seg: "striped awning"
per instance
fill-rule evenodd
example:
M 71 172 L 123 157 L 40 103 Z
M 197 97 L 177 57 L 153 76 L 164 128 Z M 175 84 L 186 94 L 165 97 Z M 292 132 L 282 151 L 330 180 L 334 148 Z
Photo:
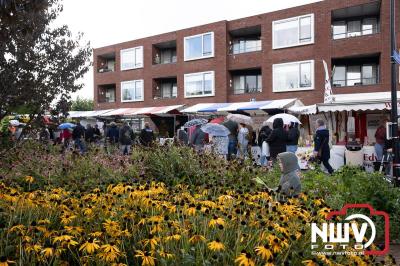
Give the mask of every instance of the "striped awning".
M 176 113 L 185 105 L 173 105 L 171 106 L 150 107 L 136 108 L 123 108 L 115 109 L 106 113 L 103 115 L 104 117 L 113 116 L 130 116 L 151 115 L 159 115 L 172 113 Z
M 253 101 L 247 102 L 225 103 L 203 103 L 192 106 L 181 111 L 183 113 L 203 113 L 207 112 L 214 113 L 222 113 L 239 111 L 250 112 L 259 110 L 284 109 L 288 108 L 296 103 L 302 105 L 300 101 L 295 98 L 293 99 L 274 100 L 266 101 Z

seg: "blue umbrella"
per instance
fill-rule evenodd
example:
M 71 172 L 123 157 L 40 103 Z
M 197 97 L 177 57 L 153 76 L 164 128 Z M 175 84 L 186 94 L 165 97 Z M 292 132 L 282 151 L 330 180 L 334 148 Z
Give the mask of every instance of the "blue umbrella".
M 59 125 L 58 128 L 61 129 L 66 129 L 75 127 L 76 125 L 72 123 L 63 123 Z
M 198 119 L 193 119 L 189 121 L 184 124 L 184 128 L 188 128 L 194 126 L 207 124 L 208 122 L 208 120 L 206 119 L 200 118 Z
M 210 123 L 203 125 L 201 128 L 202 131 L 209 134 L 213 136 L 222 136 L 224 137 L 229 135 L 230 134 L 230 130 L 224 126 L 219 124 L 211 123 Z

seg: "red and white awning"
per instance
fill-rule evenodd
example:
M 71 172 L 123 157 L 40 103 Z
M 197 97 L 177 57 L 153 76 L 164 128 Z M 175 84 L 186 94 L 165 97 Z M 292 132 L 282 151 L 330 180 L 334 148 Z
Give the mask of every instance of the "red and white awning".
M 151 107 L 135 108 L 123 108 L 115 109 L 111 111 L 106 113 L 103 115 L 104 117 L 115 116 L 131 116 L 152 115 L 161 115 L 166 114 L 179 113 L 179 110 L 184 106 L 182 105 L 174 105 L 170 106 Z

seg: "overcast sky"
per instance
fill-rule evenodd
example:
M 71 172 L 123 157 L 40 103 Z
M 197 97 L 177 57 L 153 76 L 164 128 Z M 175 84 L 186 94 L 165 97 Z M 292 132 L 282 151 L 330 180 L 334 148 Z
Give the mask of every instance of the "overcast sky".
M 144 37 L 223 20 L 230 20 L 264 13 L 319 1 L 320 0 L 204 0 L 198 1 L 190 0 L 85 0 L 64 0 L 64 10 L 59 18 L 59 23 L 67 24 L 73 33 L 83 32 L 85 40 L 90 41 L 92 47 L 95 48 Z M 78 95 L 85 98 L 93 98 L 93 73 L 91 68 L 83 80 L 85 87 L 73 96 Z

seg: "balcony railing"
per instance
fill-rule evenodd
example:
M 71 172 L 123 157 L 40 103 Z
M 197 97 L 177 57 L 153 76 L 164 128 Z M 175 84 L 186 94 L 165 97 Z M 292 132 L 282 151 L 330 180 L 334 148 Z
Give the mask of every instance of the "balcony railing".
M 332 85 L 333 83 L 333 87 L 339 87 L 354 86 L 373 85 L 378 84 L 378 78 L 376 77 L 372 77 L 374 78 L 363 78 L 351 79 L 337 80 L 333 80 Z
M 177 61 L 177 57 L 175 56 L 173 56 L 169 58 L 165 58 L 155 57 L 154 60 L 154 62 L 152 63 L 157 64 L 167 64 L 176 63 Z
M 230 54 L 238 54 L 251 52 L 260 51 L 262 50 L 262 45 L 261 40 L 252 40 L 250 41 L 244 41 L 232 44 L 229 49 Z
M 254 88 L 247 88 L 233 89 L 233 92 L 235 95 L 238 94 L 255 93 L 261 92 L 263 90 L 260 88 L 252 87 Z
M 373 27 L 373 28 L 361 30 L 359 31 L 345 31 L 337 33 L 336 34 L 333 30 L 332 33 L 333 39 L 339 39 L 350 38 L 355 37 L 368 35 L 372 34 L 379 33 L 379 28 L 377 27 Z

